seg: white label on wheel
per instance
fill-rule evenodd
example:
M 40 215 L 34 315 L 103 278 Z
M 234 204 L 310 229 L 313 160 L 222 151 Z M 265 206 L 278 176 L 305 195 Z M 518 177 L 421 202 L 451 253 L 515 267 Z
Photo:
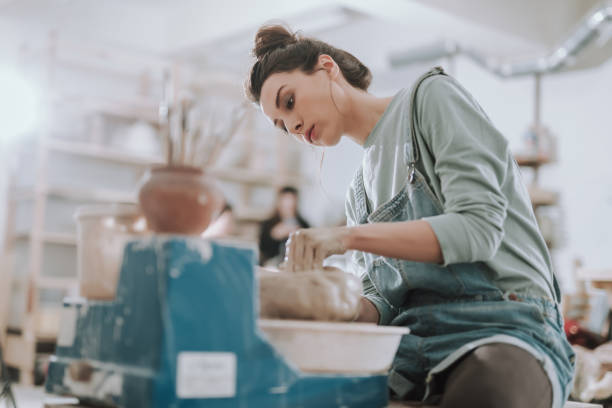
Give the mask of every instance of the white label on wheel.
M 227 398 L 234 397 L 236 393 L 236 371 L 237 361 L 235 353 L 227 352 L 180 352 L 178 356 L 177 363 L 176 394 L 180 398 Z
M 73 345 L 76 333 L 77 314 L 77 310 L 73 307 L 63 307 L 60 317 L 60 326 L 58 335 L 57 340 L 57 345 L 61 347 L 70 347 Z

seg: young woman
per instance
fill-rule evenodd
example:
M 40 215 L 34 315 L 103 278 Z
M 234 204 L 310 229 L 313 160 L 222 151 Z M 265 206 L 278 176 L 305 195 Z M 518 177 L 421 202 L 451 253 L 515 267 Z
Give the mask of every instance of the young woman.
M 357 320 L 409 327 L 411 331 L 402 341 L 388 379 L 392 398 L 434 402 L 443 407 L 561 407 L 569 394 L 575 356 L 563 333 L 558 303 L 560 292 L 552 271 L 550 257 L 534 216 L 529 197 L 506 141 L 469 93 L 437 67 L 391 98 L 380 98 L 366 92 L 372 78 L 369 70 L 353 55 L 317 40 L 296 36 L 282 26 L 264 26 L 256 34 L 254 54 L 256 58 L 246 87 L 250 97 L 261 106 L 263 113 L 276 126 L 314 146 L 334 146 L 344 135 L 364 147 L 363 162 L 348 190 L 346 203 L 347 227 L 302 229 L 291 235 L 287 253 L 287 269 L 294 271 L 320 266 L 326 256 L 356 250 L 355 263 L 361 268 L 364 286 L 361 312 Z

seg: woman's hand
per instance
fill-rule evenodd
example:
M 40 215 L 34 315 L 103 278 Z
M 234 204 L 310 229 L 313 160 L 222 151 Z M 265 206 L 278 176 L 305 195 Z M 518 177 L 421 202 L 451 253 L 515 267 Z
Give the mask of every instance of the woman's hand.
M 346 253 L 348 245 L 349 233 L 350 231 L 348 227 L 333 227 L 331 228 L 319 228 L 301 229 L 291 234 L 287 242 L 285 258 L 284 269 L 290 272 L 296 272 L 322 268 L 323 260 L 330 255 Z

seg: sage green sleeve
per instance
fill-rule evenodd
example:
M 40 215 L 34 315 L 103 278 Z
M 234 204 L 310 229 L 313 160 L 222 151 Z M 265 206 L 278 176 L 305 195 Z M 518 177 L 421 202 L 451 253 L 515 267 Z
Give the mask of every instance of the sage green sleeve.
M 417 125 L 434 158 L 434 171 L 440 182 L 444 211 L 441 215 L 425 218 L 435 232 L 441 247 L 445 265 L 464 262 L 487 261 L 495 255 L 505 234 L 503 228 L 508 202 L 501 189 L 508 170 L 509 151 L 508 142 L 492 124 L 484 112 L 467 91 L 451 78 L 437 75 L 422 84 L 417 97 Z

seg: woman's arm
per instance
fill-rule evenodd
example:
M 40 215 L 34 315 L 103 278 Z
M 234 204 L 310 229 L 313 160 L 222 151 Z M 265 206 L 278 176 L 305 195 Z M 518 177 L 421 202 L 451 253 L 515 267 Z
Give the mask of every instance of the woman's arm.
M 289 271 L 296 272 L 320 268 L 325 258 L 332 254 L 341 254 L 350 249 L 393 258 L 410 260 L 418 262 L 443 263 L 442 251 L 432 228 L 425 220 L 412 221 L 388 223 L 377 223 L 344 227 L 302 229 L 292 234 L 287 244 L 287 261 L 285 268 Z
M 439 264 L 443 263 L 442 252 L 436 235 L 428 222 L 421 220 L 389 223 L 377 223 L 348 227 L 345 239 L 345 249 L 350 250 L 357 250 L 392 258 Z
M 428 222 L 438 238 L 445 264 L 484 261 L 492 258 L 496 253 L 504 236 L 504 223 L 507 215 L 508 199 L 502 190 L 508 172 L 513 170 L 513 162 L 508 142 L 492 123 L 471 95 L 452 78 L 437 76 L 424 81 L 417 95 L 417 111 L 414 117 L 418 124 L 418 130 L 434 159 L 434 172 L 440 183 L 440 193 L 443 198 L 444 214 L 423 218 Z

